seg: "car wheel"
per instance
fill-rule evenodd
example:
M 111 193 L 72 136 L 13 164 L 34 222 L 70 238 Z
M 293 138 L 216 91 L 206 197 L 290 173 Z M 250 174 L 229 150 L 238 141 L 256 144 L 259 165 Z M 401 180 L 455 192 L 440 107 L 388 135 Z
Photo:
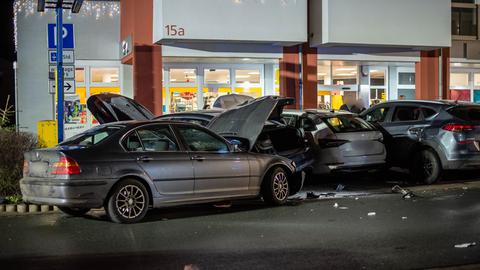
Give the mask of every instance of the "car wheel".
M 59 209 L 64 213 L 71 216 L 79 217 L 83 216 L 88 212 L 90 211 L 90 208 L 80 208 L 68 207 L 58 206 Z
M 440 177 L 441 173 L 441 164 L 439 159 L 437 155 L 432 151 L 427 149 L 421 151 L 417 153 L 414 159 L 414 163 L 413 163 L 411 172 L 414 179 L 418 182 L 422 182 L 426 184 L 432 184 L 438 181 Z
M 135 223 L 141 220 L 147 213 L 149 205 L 149 195 L 147 189 L 140 181 L 133 179 L 127 179 L 122 181 L 115 186 L 107 200 L 105 208 L 107 215 L 112 222 L 119 223 Z
M 272 205 L 281 205 L 286 202 L 290 192 L 289 188 L 288 176 L 285 170 L 280 167 L 274 169 L 267 175 L 262 184 L 262 196 L 265 202 Z

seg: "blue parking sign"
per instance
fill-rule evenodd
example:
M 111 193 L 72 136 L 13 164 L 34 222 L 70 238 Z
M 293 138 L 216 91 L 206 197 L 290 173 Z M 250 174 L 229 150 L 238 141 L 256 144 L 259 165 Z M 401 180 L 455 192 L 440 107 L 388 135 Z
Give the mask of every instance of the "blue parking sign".
M 63 24 L 63 48 L 68 49 L 74 49 L 74 28 L 73 24 Z M 47 34 L 48 36 L 48 48 L 51 49 L 56 49 L 57 45 L 56 38 L 56 25 L 54 24 L 48 24 Z

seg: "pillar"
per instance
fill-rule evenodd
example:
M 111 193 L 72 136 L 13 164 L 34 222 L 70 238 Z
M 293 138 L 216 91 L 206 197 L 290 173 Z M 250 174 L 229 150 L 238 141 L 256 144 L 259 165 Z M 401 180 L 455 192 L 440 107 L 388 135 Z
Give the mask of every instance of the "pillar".
M 420 57 L 420 62 L 416 63 L 416 99 L 431 100 L 439 99 L 440 97 L 440 50 L 433 50 L 431 51 L 422 51 Z
M 291 109 L 300 109 L 300 102 L 301 104 L 300 95 L 300 69 L 299 46 L 293 46 L 289 47 L 283 47 L 283 56 L 280 60 L 280 95 L 286 97 L 290 97 L 295 99 L 295 104 L 291 106 L 287 106 Z
M 157 115 L 162 114 L 162 60 L 161 45 L 153 44 L 153 0 L 120 0 L 121 12 L 120 17 L 121 21 L 120 40 L 125 40 L 128 36 L 132 37 L 133 52 L 122 59 L 122 64 L 129 64 L 133 65 L 133 98 Z
M 450 48 L 444 48 L 441 50 L 442 64 L 442 99 L 451 99 L 450 90 Z
M 303 109 L 316 109 L 318 106 L 317 78 L 317 70 L 318 66 L 317 59 L 317 48 L 312 48 L 306 43 L 302 45 L 302 68 L 303 96 Z

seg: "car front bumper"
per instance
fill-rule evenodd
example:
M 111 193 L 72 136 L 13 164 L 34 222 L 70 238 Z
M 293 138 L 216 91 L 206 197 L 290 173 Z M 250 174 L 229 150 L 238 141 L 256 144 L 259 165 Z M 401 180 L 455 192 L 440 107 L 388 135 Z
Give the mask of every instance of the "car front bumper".
M 20 186 L 22 194 L 23 200 L 28 203 L 43 204 L 70 207 L 83 207 L 90 208 L 101 207 L 110 187 L 107 180 L 70 180 L 25 178 L 20 181 Z

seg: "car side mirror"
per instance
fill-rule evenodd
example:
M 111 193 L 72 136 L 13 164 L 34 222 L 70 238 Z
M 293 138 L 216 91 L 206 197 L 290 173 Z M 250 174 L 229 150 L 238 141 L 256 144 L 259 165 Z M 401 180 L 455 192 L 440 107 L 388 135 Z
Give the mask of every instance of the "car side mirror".
M 248 139 L 241 138 L 237 137 L 226 137 L 226 138 L 230 143 L 232 145 L 235 152 L 245 152 L 249 150 L 249 143 Z

